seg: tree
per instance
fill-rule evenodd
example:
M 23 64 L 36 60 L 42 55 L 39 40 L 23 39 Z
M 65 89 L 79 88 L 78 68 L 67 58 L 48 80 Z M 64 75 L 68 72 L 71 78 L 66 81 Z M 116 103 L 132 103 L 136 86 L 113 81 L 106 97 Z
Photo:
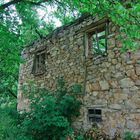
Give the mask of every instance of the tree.
M 44 35 L 44 36 L 50 31 L 54 28 L 54 27 L 53 23 L 49 24 L 48 23 L 44 24 L 44 21 L 39 19 L 39 17 L 37 14 L 36 10 L 33 10 L 33 5 L 29 3 L 22 2 L 19 4 L 16 0 L 17 4 L 13 6 L 9 6 L 15 3 L 13 1 L 2 5 L 1 7 L 0 16 L 0 35 L 1 33 L 0 44 L 1 47 L 0 50 L 0 93 L 8 93 L 14 97 L 16 97 L 17 85 L 18 77 L 19 65 L 22 61 L 20 57 L 21 51 L 26 44 L 30 43 L 34 40 L 40 38 Z M 45 31 L 45 32 L 42 31 L 46 30 Z

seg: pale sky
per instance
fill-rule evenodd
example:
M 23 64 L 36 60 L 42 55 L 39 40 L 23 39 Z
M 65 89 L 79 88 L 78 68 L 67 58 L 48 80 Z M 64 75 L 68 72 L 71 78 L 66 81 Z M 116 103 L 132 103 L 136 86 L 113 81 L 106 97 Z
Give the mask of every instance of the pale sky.
M 55 11 L 54 7 L 48 6 L 45 7 L 48 8 L 44 10 L 42 9 L 37 9 L 37 11 L 39 15 L 41 18 L 41 19 L 44 18 L 44 21 L 48 22 L 53 21 L 54 21 L 56 27 L 58 27 L 62 25 L 60 21 L 58 21 L 60 20 L 54 17 L 52 19 L 51 13 Z

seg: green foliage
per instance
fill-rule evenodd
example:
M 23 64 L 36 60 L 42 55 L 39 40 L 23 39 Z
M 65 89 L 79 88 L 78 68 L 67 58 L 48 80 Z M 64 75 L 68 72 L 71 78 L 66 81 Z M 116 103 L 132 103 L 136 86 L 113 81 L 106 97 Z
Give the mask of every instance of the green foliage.
M 73 119 L 78 116 L 80 115 L 79 111 L 81 103 L 73 96 L 68 94 L 68 92 L 62 79 L 60 79 L 58 84 L 57 86 L 57 90 L 53 92 L 49 92 L 49 91 L 44 89 L 40 90 L 33 94 L 36 95 L 30 99 L 31 103 L 31 108 L 30 112 L 26 113 L 25 116 L 22 126 L 24 128 L 26 136 L 30 136 L 34 139 L 40 140 L 56 140 L 60 139 L 61 140 L 65 139 L 68 135 L 72 133 L 72 129 L 71 124 Z
M 79 92 L 80 94 L 82 90 L 82 86 L 79 84 L 73 84 L 71 87 L 72 92 L 78 94 Z
M 46 140 L 58 140 L 56 139 L 64 140 L 67 136 L 72 134 L 73 130 L 71 126 L 72 123 L 74 118 L 79 116 L 80 115 L 79 111 L 81 104 L 81 102 L 79 101 L 72 95 L 70 93 L 67 89 L 68 89 L 65 85 L 63 79 L 59 79 L 57 85 L 57 87 L 55 91 L 49 91 L 43 88 L 39 89 L 35 87 L 30 88 L 31 91 L 29 95 L 31 103 L 30 108 L 30 112 L 26 112 L 19 114 L 17 113 L 15 105 L 15 101 L 11 98 L 9 96 L 5 97 L 5 95 L 1 96 L 0 101 L 1 106 L 0 111 L 0 140 L 36 140 L 36 139 L 41 140 L 45 139 Z M 29 90 L 29 87 L 28 89 L 25 90 Z
M 1 106 L 0 107 L 0 140 L 24 140 L 22 139 L 27 140 L 28 140 L 30 139 L 26 137 L 19 127 L 18 124 L 19 115 L 16 110 L 16 103 L 13 99 L 8 96 L 7 97 L 3 96 L 1 96 L 0 101 Z
M 74 139 L 77 140 L 85 140 L 83 135 L 79 135 Z
M 109 17 L 114 23 L 120 27 L 121 39 L 123 43 L 123 48 L 122 48 L 124 51 L 128 49 L 135 50 L 139 48 L 140 46 L 139 47 L 140 32 L 139 34 L 140 28 L 140 16 L 139 12 L 140 8 L 140 1 L 133 1 L 109 0 L 103 0 L 105 1 L 97 0 L 88 1 L 84 0 L 75 0 L 71 1 L 67 0 L 60 0 L 63 2 L 67 3 L 82 13 L 89 13 L 95 16 L 96 15 L 98 15 L 100 17 Z M 125 36 L 125 41 L 124 39 Z
M 123 139 L 126 140 L 133 140 L 133 136 L 132 132 L 128 131 L 127 130 L 124 134 L 124 135 Z
M 33 42 L 33 41 L 38 39 L 44 36 L 53 30 L 54 26 L 53 22 L 49 23 L 47 23 L 42 19 L 40 19 L 39 15 L 38 15 L 36 7 L 31 4 L 32 3 L 27 3 L 23 1 L 23 2 L 17 4 L 8 8 L 1 10 L 0 11 L 0 32 L 1 36 L 0 41 L 0 90 L 1 94 L 7 93 L 13 95 L 10 93 L 14 93 L 16 96 L 17 90 L 17 83 L 18 77 L 19 65 L 21 62 L 21 57 L 20 59 L 21 52 L 24 46 Z M 0 2 L 0 7 L 2 4 L 2 2 Z
M 1 93 L 5 93 L 6 91 L 11 90 L 15 93 L 17 88 L 16 83 L 17 85 L 18 74 L 18 70 L 20 59 L 19 55 L 20 53 L 21 48 L 18 43 L 17 38 L 17 37 L 14 33 L 10 32 L 9 31 L 7 28 L 0 24 L 0 32 L 1 36 L 0 41 L 0 74 L 0 91 Z

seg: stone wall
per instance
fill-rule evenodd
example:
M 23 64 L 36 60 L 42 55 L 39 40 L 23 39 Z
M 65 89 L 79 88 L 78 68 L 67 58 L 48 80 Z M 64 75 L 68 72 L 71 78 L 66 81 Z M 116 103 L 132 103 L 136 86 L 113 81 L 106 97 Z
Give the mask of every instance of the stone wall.
M 87 58 L 87 76 L 86 93 L 84 99 L 84 106 L 88 108 L 95 107 L 93 108 L 98 108 L 102 110 L 102 114 L 103 120 L 101 124 L 100 124 L 109 135 L 113 137 L 116 132 L 123 134 L 125 130 L 129 130 L 137 134 L 140 130 L 140 51 L 134 52 L 129 51 L 124 53 L 120 53 L 119 48 L 120 50 L 121 44 L 117 38 L 118 34 L 117 32 L 112 36 L 108 36 L 108 57 L 92 58 Z M 88 128 L 92 125 L 88 125 L 87 116 L 87 109 L 85 109 L 84 114 L 85 117 L 83 122 L 84 128 Z
M 127 129 L 136 133 L 140 130 L 140 51 L 134 52 L 130 52 L 120 53 L 120 49 L 122 45 L 118 39 L 119 33 L 118 35 L 117 27 L 112 24 L 114 23 L 109 22 L 109 28 L 107 56 L 100 56 L 96 57 L 92 54 L 90 49 L 87 50 L 86 46 L 84 42 L 84 38 L 87 27 L 93 27 L 100 21 L 98 18 L 94 18 L 90 16 L 88 16 L 83 20 L 80 19 L 68 25 L 61 27 L 53 32 L 45 38 L 38 41 L 28 47 L 23 51 L 22 56 L 24 58 L 25 62 L 21 64 L 19 76 L 18 104 L 18 110 L 28 109 L 29 101 L 24 95 L 22 88 L 24 84 L 28 84 L 30 81 L 34 81 L 39 87 L 46 87 L 50 89 L 54 88 L 55 86 L 56 79 L 63 76 L 67 84 L 70 85 L 74 83 L 80 83 L 82 86 L 82 91 L 81 95 L 83 99 L 83 106 L 81 109 L 81 115 L 74 124 L 75 127 L 82 128 L 86 130 L 93 125 L 89 122 L 87 116 L 88 112 L 88 108 L 97 108 L 102 110 L 102 122 L 98 123 L 111 137 L 118 131 L 122 132 Z M 46 70 L 45 74 L 41 75 L 35 76 L 31 74 L 35 52 L 42 49 L 45 49 L 47 56 L 45 62 L 46 66 Z

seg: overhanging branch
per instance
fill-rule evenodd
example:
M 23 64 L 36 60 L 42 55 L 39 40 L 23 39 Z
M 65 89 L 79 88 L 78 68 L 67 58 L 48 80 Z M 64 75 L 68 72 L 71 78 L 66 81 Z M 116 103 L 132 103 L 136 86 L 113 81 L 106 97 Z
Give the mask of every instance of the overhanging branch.
M 42 0 L 38 2 L 29 1 L 25 0 L 13 0 L 4 4 L 0 5 L 0 9 L 3 10 L 6 8 L 7 8 L 12 5 L 22 2 L 29 3 L 35 5 L 40 5 L 42 3 L 48 2 L 50 0 Z
M 9 2 L 8 2 L 2 5 L 0 5 L 0 9 L 4 9 L 9 7 L 10 6 L 18 3 L 22 1 L 23 0 L 14 0 Z
M 16 94 L 15 93 L 14 94 L 12 90 L 8 89 L 8 92 L 15 98 L 17 98 Z

